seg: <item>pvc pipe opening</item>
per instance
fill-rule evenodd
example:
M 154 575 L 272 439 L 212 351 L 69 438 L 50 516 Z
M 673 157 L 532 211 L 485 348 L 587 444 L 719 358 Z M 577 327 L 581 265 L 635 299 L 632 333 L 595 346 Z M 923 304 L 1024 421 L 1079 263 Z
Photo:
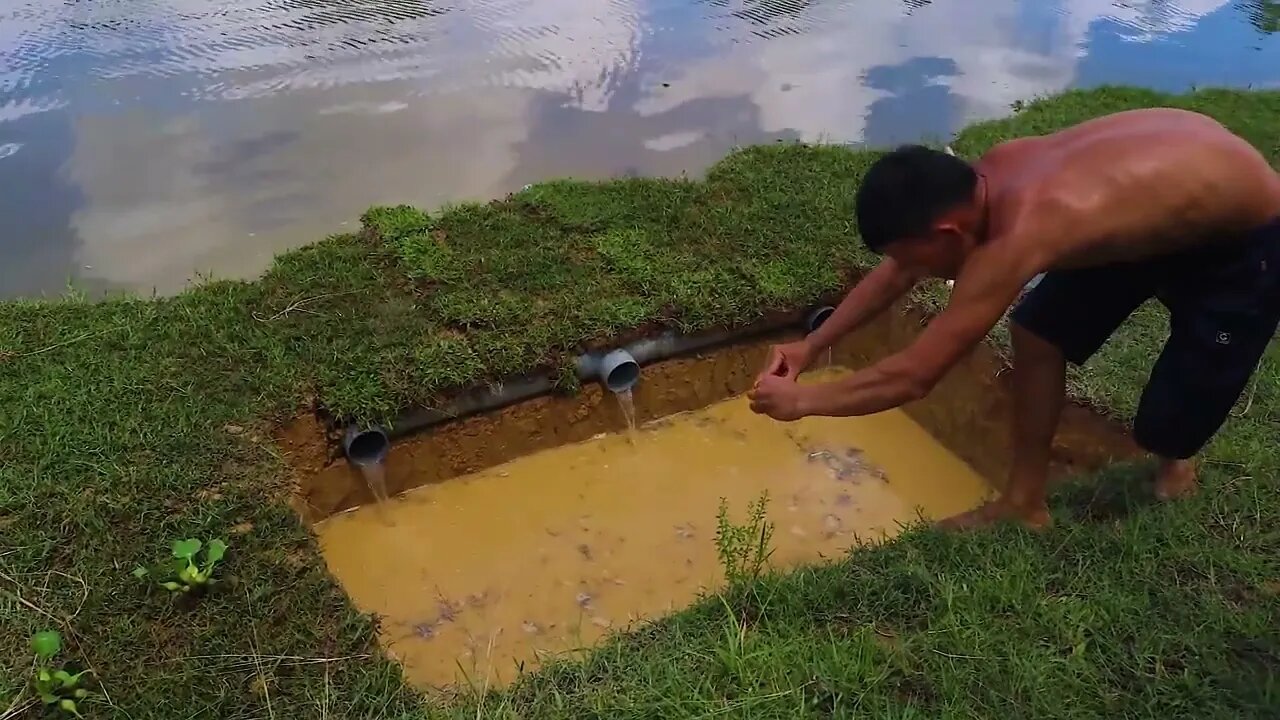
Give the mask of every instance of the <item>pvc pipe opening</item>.
M 612 351 L 602 358 L 600 368 L 600 379 L 609 390 L 615 393 L 628 391 L 638 382 L 640 374 L 640 366 L 630 353 L 625 350 L 620 349 Z
M 836 309 L 831 306 L 821 306 L 810 312 L 805 321 L 805 327 L 808 332 L 812 332 L 816 330 L 829 319 Z
M 364 465 L 380 463 L 384 461 L 389 451 L 390 443 L 387 433 L 380 427 L 357 428 L 353 426 L 348 428 L 344 437 L 344 451 L 351 464 Z

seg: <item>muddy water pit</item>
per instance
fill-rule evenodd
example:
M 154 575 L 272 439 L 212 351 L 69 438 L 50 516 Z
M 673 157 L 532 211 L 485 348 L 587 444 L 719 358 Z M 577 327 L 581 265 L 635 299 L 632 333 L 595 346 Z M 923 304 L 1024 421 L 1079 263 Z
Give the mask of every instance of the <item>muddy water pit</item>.
M 982 501 L 1007 467 L 1008 391 L 995 356 L 983 347 L 956 369 L 928 399 L 904 409 L 861 418 L 811 418 L 783 424 L 751 413 L 743 396 L 773 339 L 647 366 L 634 394 L 640 429 L 629 435 L 616 399 L 593 384 L 574 397 L 543 397 L 482 416 L 459 420 L 396 444 L 387 467 L 390 502 L 375 505 L 357 475 L 340 460 L 321 468 L 315 444 L 299 440 L 315 431 L 290 430 L 295 467 L 311 466 L 300 487 L 299 510 L 314 524 L 326 562 L 359 609 L 379 615 L 381 642 L 415 684 L 430 688 L 464 681 L 502 684 L 550 656 L 579 651 L 605 634 L 677 609 L 722 582 L 714 541 L 719 501 L 726 498 L 734 521 L 744 520 L 748 504 L 767 490 L 769 520 L 775 524 L 773 566 L 781 567 L 838 556 L 854 544 L 892 537 L 906 523 L 963 512 Z M 1054 454 L 1058 471 L 1093 467 L 1136 452 L 1121 429 L 1077 406 L 1065 413 Z M 834 378 L 905 342 L 921 325 L 909 313 L 896 315 L 837 348 L 808 382 Z

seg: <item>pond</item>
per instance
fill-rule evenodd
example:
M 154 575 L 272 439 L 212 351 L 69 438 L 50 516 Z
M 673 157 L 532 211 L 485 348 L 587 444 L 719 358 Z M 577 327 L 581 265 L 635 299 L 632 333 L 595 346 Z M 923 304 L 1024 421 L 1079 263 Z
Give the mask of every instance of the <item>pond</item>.
M 98 0 L 92 2 L 0 0 L 0 269 L 0 296 L 59 294 L 70 285 L 96 296 L 105 292 L 172 293 L 201 278 L 246 278 L 263 271 L 277 253 L 353 227 L 370 203 L 428 205 L 495 197 L 544 178 L 697 174 L 736 145 L 783 140 L 885 143 L 944 136 L 971 120 L 1004 114 L 1015 101 L 1071 87 L 1123 82 L 1179 91 L 1194 85 L 1277 86 L 1280 78 L 1280 3 L 1270 1 L 1178 0 L 987 0 L 981 3 L 879 0 L 476 0 L 454 3 L 401 0 Z
M 766 569 L 839 558 L 853 546 L 895 536 L 904 525 L 946 517 L 975 507 L 984 497 L 988 486 L 978 474 L 900 410 L 859 418 L 808 418 L 789 425 L 752 413 L 741 395 L 701 409 L 656 419 L 633 434 L 613 433 L 531 454 L 480 472 L 420 487 L 380 504 L 369 504 L 324 520 L 316 529 L 328 566 L 361 611 L 377 613 L 382 646 L 401 663 L 408 679 L 425 687 L 510 682 L 518 668 L 531 669 L 545 658 L 566 656 L 594 644 L 606 635 L 667 614 L 724 584 L 722 547 L 747 570 L 768 551 Z M 762 542 L 769 550 L 735 552 L 717 542 L 721 502 L 727 524 L 746 528 L 754 549 Z M 838 379 L 846 370 L 831 368 L 813 374 L 816 380 Z M 748 521 L 752 504 L 759 503 L 763 523 L 756 527 Z

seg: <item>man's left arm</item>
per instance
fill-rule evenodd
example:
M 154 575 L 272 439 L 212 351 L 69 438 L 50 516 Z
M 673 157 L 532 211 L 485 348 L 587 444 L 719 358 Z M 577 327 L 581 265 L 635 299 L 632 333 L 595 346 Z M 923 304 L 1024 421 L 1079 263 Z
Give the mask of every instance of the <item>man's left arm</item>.
M 915 342 L 908 347 L 846 378 L 832 382 L 802 387 L 799 408 L 802 415 L 837 416 L 855 416 L 875 413 L 891 409 L 926 396 L 954 365 L 978 343 L 1000 319 L 1011 303 L 1016 300 L 1024 284 L 1023 272 L 1000 262 L 993 264 L 975 256 L 957 280 L 947 308 L 933 319 Z

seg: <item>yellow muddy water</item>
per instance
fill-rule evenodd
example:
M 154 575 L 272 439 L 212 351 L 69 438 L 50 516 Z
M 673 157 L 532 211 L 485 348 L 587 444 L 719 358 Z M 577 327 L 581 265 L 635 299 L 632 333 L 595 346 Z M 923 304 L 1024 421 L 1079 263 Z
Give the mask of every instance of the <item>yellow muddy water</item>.
M 775 524 L 771 565 L 781 567 L 838 556 L 854 543 L 887 538 L 918 517 L 937 518 L 970 509 L 985 495 L 987 486 L 979 476 L 899 410 L 862 418 L 811 418 L 784 424 L 753 414 L 742 396 L 697 411 L 675 415 L 644 425 L 630 438 L 623 432 L 537 453 L 478 473 L 410 491 L 376 509 L 367 506 L 329 518 L 316 526 L 327 563 L 360 609 L 381 615 L 381 643 L 402 664 L 410 680 L 425 687 L 463 682 L 463 671 L 475 683 L 503 684 L 544 657 L 585 647 L 605 634 L 678 609 L 723 582 L 714 542 L 719 498 L 727 498 L 731 521 L 744 523 L 749 503 L 768 490 L 768 518 Z

